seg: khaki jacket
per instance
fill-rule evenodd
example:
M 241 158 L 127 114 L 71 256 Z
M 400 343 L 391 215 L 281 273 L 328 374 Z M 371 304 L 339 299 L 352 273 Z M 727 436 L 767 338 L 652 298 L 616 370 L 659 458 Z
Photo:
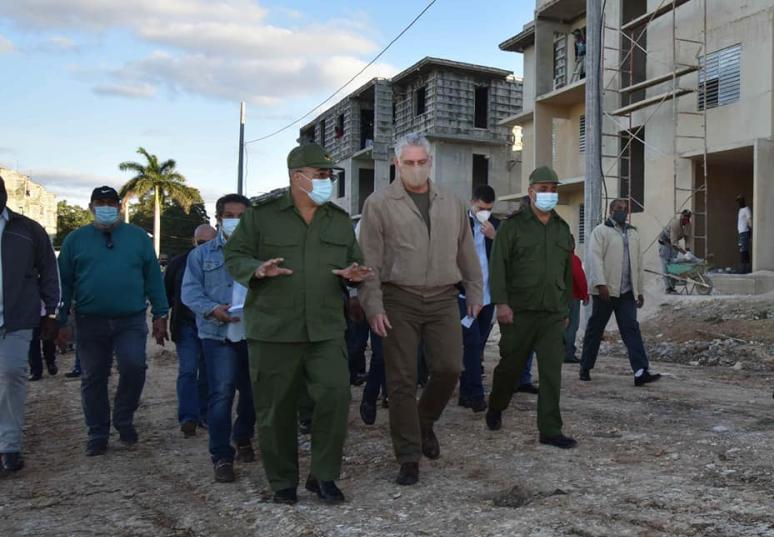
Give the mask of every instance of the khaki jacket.
M 455 285 L 462 282 L 469 304 L 481 304 L 483 299 L 483 278 L 465 206 L 457 197 L 430 182 L 430 234 L 416 205 L 406 192 L 400 179 L 396 179 L 390 186 L 371 195 L 365 203 L 360 224 L 360 242 L 367 266 L 374 268 L 375 277 L 365 282 L 359 289 L 360 301 L 368 317 L 383 313 L 382 284 L 391 284 L 413 293 L 428 297 L 452 291 Z
M 593 231 L 590 238 L 592 247 L 591 258 L 587 264 L 589 268 L 589 280 L 590 294 L 599 295 L 597 286 L 604 285 L 608 286 L 610 297 L 618 297 L 620 293 L 623 263 L 624 244 L 622 235 L 609 218 L 605 223 L 598 225 Z M 639 234 L 636 228 L 627 225 L 627 231 L 629 238 L 629 244 L 632 290 L 635 297 L 643 294 L 643 277 L 642 250 Z

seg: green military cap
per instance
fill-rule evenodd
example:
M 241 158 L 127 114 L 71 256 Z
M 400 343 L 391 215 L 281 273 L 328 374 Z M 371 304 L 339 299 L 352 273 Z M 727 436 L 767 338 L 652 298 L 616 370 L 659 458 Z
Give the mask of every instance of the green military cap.
M 529 184 L 532 185 L 538 183 L 560 183 L 558 176 L 555 171 L 551 168 L 547 166 L 543 166 L 538 168 L 537 168 L 530 174 L 529 179 Z
M 332 157 L 327 153 L 323 147 L 315 143 L 305 143 L 291 150 L 287 158 L 288 169 L 309 168 L 332 169 L 342 169 L 335 166 Z

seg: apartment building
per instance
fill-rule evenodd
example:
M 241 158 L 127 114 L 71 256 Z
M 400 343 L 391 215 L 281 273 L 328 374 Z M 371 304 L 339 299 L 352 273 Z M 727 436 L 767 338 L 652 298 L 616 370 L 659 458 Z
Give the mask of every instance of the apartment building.
M 11 169 L 0 167 L 0 177 L 3 178 L 8 195 L 8 200 L 7 204 L 10 209 L 26 216 L 36 221 L 45 228 L 50 237 L 56 236 L 57 228 L 57 203 L 56 196 L 40 185 L 32 181 L 29 177 Z
M 743 194 L 754 211 L 753 270 L 774 270 L 774 236 L 763 231 L 772 228 L 774 200 L 774 110 L 772 87 L 774 79 L 774 0 L 731 2 L 724 0 L 608 0 L 604 3 L 602 77 L 603 136 L 602 147 L 606 198 L 629 197 L 635 224 L 649 245 L 672 216 L 686 207 L 694 212 L 694 250 L 718 267 L 735 267 L 738 261 L 735 196 Z M 583 228 L 585 167 L 586 25 L 585 0 L 537 0 L 534 19 L 499 48 L 524 55 L 523 111 L 502 124 L 523 128 L 522 179 L 520 188 L 510 194 L 514 198 L 526 191 L 526 177 L 535 166 L 552 165 L 561 177 L 560 210 L 582 243 L 586 232 Z M 658 268 L 656 245 L 646 251 L 646 266 Z
M 521 111 L 521 82 L 508 71 L 490 67 L 427 57 L 392 78 L 372 80 L 320 115 L 300 130 L 300 140 L 317 142 L 327 149 L 344 172 L 338 183 L 336 202 L 354 215 L 359 214 L 368 195 L 394 181 L 393 151 L 395 139 L 411 132 L 420 132 L 429 139 L 434 163 L 432 180 L 447 186 L 463 200 L 468 200 L 476 186 L 489 183 L 498 192 L 511 192 L 521 177 L 518 128 L 501 125 L 502 120 Z

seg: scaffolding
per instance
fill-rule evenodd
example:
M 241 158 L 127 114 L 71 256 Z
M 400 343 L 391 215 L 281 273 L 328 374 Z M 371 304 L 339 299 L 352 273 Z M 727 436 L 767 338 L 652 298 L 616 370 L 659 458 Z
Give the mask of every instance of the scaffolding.
M 617 152 L 605 154 L 603 149 L 603 180 L 618 179 L 620 192 L 625 184 L 625 194 L 632 212 L 645 210 L 644 199 L 635 199 L 632 186 L 633 170 L 632 148 L 635 142 L 672 159 L 673 187 L 673 215 L 677 214 L 690 205 L 694 216 L 694 250 L 705 258 L 708 253 L 708 218 L 707 111 L 706 100 L 707 0 L 662 0 L 655 9 L 615 26 L 610 25 L 603 14 L 603 63 L 605 73 L 613 74 L 603 86 L 603 104 L 614 100 L 618 106 L 610 111 L 603 106 L 603 137 L 617 140 Z M 641 45 L 647 38 L 648 29 L 658 18 L 663 21 L 667 16 L 670 20 L 671 32 L 671 62 L 655 59 L 651 64 L 659 63 L 665 66 L 663 73 L 647 78 L 649 47 Z M 674 132 L 671 156 L 655 145 L 647 143 L 643 133 L 646 126 L 666 104 L 671 104 L 672 120 Z M 690 187 L 680 185 L 679 176 L 680 161 L 685 158 L 680 151 L 680 142 L 689 140 L 701 147 L 702 177 L 693 169 Z M 702 19 L 697 36 L 683 35 L 677 11 L 679 7 L 690 3 L 695 6 L 701 2 Z M 682 97 L 699 93 L 700 110 L 682 111 L 679 105 Z M 685 131 L 689 116 L 701 119 L 698 132 Z M 614 32 L 619 38 L 620 47 L 611 47 L 606 39 L 608 32 Z M 686 83 L 687 76 L 695 73 L 698 81 L 697 87 L 689 87 Z M 634 113 L 644 114 L 644 121 L 634 122 Z M 684 60 L 685 56 L 682 52 L 685 48 L 691 49 L 690 60 Z M 647 90 L 667 85 L 666 89 L 650 94 Z M 605 61 L 611 53 L 617 61 Z M 611 92 L 615 99 L 606 98 Z M 615 169 L 619 175 L 612 175 Z M 660 222 L 662 229 L 666 223 Z

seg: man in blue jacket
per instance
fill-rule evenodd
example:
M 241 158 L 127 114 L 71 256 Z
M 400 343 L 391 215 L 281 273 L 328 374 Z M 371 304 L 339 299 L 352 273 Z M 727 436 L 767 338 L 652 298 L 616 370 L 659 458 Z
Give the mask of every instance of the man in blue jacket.
M 24 422 L 24 408 L 27 391 L 27 358 L 33 331 L 40 328 L 42 339 L 51 340 L 56 336 L 57 326 L 55 317 L 60 298 L 60 287 L 54 251 L 44 228 L 34 221 L 7 208 L 7 194 L 4 182 L 0 177 L 0 473 L 20 471 L 24 464 L 21 454 L 22 431 Z M 46 313 L 41 317 L 41 303 Z
M 242 462 L 253 462 L 255 458 L 252 441 L 255 431 L 255 412 L 252 395 L 247 342 L 244 329 L 243 308 L 248 289 L 234 280 L 225 265 L 223 249 L 239 223 L 240 218 L 251 203 L 245 196 L 230 194 L 220 198 L 216 203 L 216 216 L 218 224 L 218 234 L 215 239 L 195 248 L 189 255 L 182 285 L 181 298 L 183 303 L 194 312 L 199 336 L 202 344 L 208 379 L 208 404 L 207 419 L 209 438 L 209 447 L 216 482 L 233 482 L 236 476 L 232 467 L 236 454 Z M 232 408 L 236 391 L 240 391 L 236 420 L 232 426 Z M 236 449 L 231 445 L 232 436 Z
M 64 241 L 59 258 L 63 306 L 59 312 L 59 323 L 66 326 L 70 303 L 74 305 L 78 352 L 82 364 L 81 395 L 88 435 L 86 454 L 90 456 L 103 455 L 107 449 L 111 422 L 108 383 L 114 353 L 118 364 L 119 378 L 113 409 L 112 421 L 122 443 L 133 447 L 139 440 L 133 423 L 134 413 L 138 407 L 146 376 L 147 300 L 151 302 L 153 319 L 153 337 L 162 346 L 167 337 L 167 315 L 169 309 L 158 261 L 147 233 L 139 227 L 121 222 L 119 217 L 120 197 L 112 187 L 104 186 L 93 190 L 89 207 L 95 218 L 93 223 L 71 232 Z M 60 333 L 60 344 L 68 343 L 70 330 L 63 328 Z
M 482 413 L 487 407 L 482 380 L 483 366 L 483 353 L 492 328 L 494 306 L 491 302 L 489 283 L 489 260 L 491 256 L 492 247 L 500 221 L 491 215 L 496 196 L 494 189 L 488 185 L 479 185 L 474 191 L 468 216 L 483 275 L 484 293 L 484 305 L 477 318 L 473 319 L 467 316 L 467 310 L 464 292 L 459 296 L 460 315 L 462 320 L 464 353 L 463 358 L 464 371 L 461 373 L 458 405 Z M 531 372 L 532 357 L 530 357 L 519 380 L 517 391 L 532 391 L 527 388 L 534 388 L 531 384 Z

